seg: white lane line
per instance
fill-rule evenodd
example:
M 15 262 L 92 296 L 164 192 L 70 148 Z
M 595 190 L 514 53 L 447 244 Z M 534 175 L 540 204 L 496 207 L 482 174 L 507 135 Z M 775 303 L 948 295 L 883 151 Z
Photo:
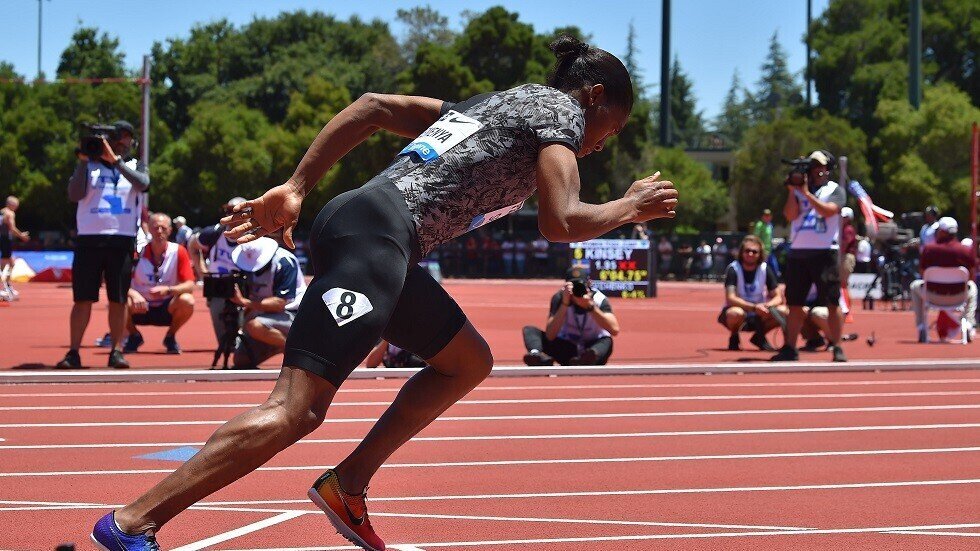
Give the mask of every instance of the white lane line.
M 413 545 L 401 544 L 403 545 L 385 546 L 389 549 L 397 551 L 426 551 L 420 547 Z
M 589 458 L 563 458 L 532 460 L 510 460 L 383 464 L 381 468 L 395 469 L 401 468 L 485 467 L 490 466 L 541 465 L 582 464 L 591 463 L 620 463 L 751 459 L 771 459 L 825 457 L 928 454 L 966 453 L 980 452 L 980 447 L 952 447 L 950 448 L 929 448 L 803 452 L 711 455 L 661 456 L 639 457 Z M 51 476 L 118 475 L 170 473 L 175 469 L 129 469 L 125 470 L 6 472 L 0 472 L 0 478 Z M 331 465 L 259 467 L 257 471 L 279 472 L 290 471 L 324 471 L 334 467 Z
M 219 534 L 175 549 L 172 551 L 196 551 L 236 538 L 298 517 L 308 513 L 305 511 L 293 511 L 287 512 Z
M 459 406 L 474 405 L 552 404 L 648 402 L 759 400 L 869 398 L 980 396 L 980 391 L 937 391 L 931 392 L 856 393 L 818 394 L 777 394 L 664 396 L 611 397 L 527 399 L 469 400 L 462 400 L 453 405 Z M 141 410 L 224 409 L 238 409 L 256 407 L 258 403 L 219 403 L 217 404 L 137 404 L 115 405 L 73 405 L 51 406 L 1 406 L 0 411 L 16 411 Z M 369 401 L 365 402 L 333 402 L 330 407 L 380 407 L 390 405 L 391 401 Z
M 893 534 L 916 535 L 944 536 L 980 537 L 980 533 L 974 532 L 935 531 L 923 531 L 901 530 L 899 531 L 891 531 L 887 533 Z
M 371 497 L 371 502 L 412 502 L 466 500 L 485 500 L 584 497 L 633 496 L 652 495 L 673 495 L 715 493 L 765 492 L 827 490 L 933 486 L 950 486 L 980 484 L 980 479 L 952 479 L 946 480 L 906 481 L 886 482 L 767 486 L 694 488 L 682 488 L 639 490 L 623 490 L 535 493 L 495 494 L 451 495 Z M 288 505 L 309 503 L 306 499 L 284 500 L 234 501 L 223 501 L 201 502 L 200 506 L 272 505 Z
M 669 534 L 577 537 L 507 540 L 462 541 L 417 543 L 413 545 L 425 548 L 433 547 L 446 548 L 504 545 L 516 545 L 629 541 L 684 539 L 701 539 L 743 537 L 756 537 L 780 535 L 785 536 L 800 536 L 871 533 L 889 533 L 906 530 L 923 530 L 949 528 L 970 528 L 980 526 L 980 524 L 958 524 L 952 525 L 910 526 L 859 528 L 825 529 L 793 531 L 708 532 Z M 338 551 L 357 548 L 346 546 L 334 547 L 309 547 L 224 550 L 225 551 Z
M 953 423 L 947 424 L 850 426 L 761 429 L 704 430 L 625 433 L 536 434 L 526 435 L 445 436 L 441 437 L 415 437 L 408 443 L 425 442 L 486 441 L 519 440 L 646 438 L 659 437 L 779 434 L 853 432 L 876 431 L 905 431 L 980 428 L 980 423 Z M 0 445 L 0 451 L 10 450 L 90 449 L 95 448 L 148 448 L 194 446 L 204 446 L 204 441 L 193 442 L 111 443 L 65 444 Z M 363 438 L 335 438 L 331 439 L 302 439 L 296 444 L 319 444 L 360 443 Z
M 973 410 L 980 409 L 980 404 L 954 404 L 944 405 L 888 406 L 835 408 L 768 409 L 762 410 L 720 410 L 630 413 L 525 415 L 472 416 L 445 416 L 437 418 L 435 422 L 480 421 L 596 419 L 625 418 L 674 417 L 707 416 L 790 414 L 878 412 L 919 411 L 960 410 Z M 174 421 L 127 421 L 105 422 L 53 423 L 12 423 L 0 424 L 0 428 L 59 428 L 82 427 L 112 427 L 131 426 L 136 427 L 198 425 L 223 425 L 227 420 L 187 421 Z M 377 418 L 328 418 L 323 423 L 375 423 Z
M 371 516 L 402 518 L 423 518 L 457 520 L 478 520 L 512 522 L 553 523 L 584 524 L 630 526 L 674 527 L 699 528 L 742 529 L 771 530 L 809 530 L 814 528 L 802 527 L 770 526 L 694 523 L 659 522 L 614 520 L 524 517 L 512 517 L 469 515 L 422 514 L 410 513 L 377 513 L 372 511 Z
M 980 379 L 928 379 L 882 380 L 774 382 L 704 383 L 659 383 L 572 385 L 533 385 L 497 386 L 487 385 L 479 386 L 473 391 L 511 391 L 633 389 L 707 388 L 752 388 L 854 386 L 903 385 L 915 386 L 926 384 L 967 384 L 980 383 Z M 272 384 L 268 390 L 239 390 L 155 392 L 151 391 L 137 392 L 73 392 L 51 393 L 0 393 L 0 398 L 41 397 L 103 397 L 136 396 L 146 397 L 155 396 L 199 396 L 218 395 L 222 396 L 245 395 L 269 395 Z M 340 389 L 337 394 L 396 392 L 402 387 Z

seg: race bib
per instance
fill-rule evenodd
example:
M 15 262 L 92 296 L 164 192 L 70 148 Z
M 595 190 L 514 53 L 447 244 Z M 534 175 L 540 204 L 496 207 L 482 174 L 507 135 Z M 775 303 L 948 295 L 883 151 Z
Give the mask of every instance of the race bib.
M 373 310 L 373 306 L 368 298 L 363 294 L 342 288 L 333 288 L 322 294 L 322 299 L 338 326 L 342 326 L 359 318 Z
M 524 201 L 519 202 L 519 203 L 512 205 L 474 217 L 467 231 L 473 230 L 517 211 L 523 206 Z
M 483 124 L 476 120 L 454 111 L 450 110 L 402 150 L 399 155 L 415 154 L 424 162 L 429 162 L 437 158 L 482 128 Z

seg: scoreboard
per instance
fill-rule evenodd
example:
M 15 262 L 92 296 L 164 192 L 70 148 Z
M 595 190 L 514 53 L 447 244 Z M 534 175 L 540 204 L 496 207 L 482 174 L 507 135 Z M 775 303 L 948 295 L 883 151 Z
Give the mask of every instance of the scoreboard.
M 656 286 L 654 272 L 651 265 L 650 240 L 600 239 L 582 242 L 571 243 L 572 265 L 582 266 L 588 269 L 593 287 L 601 291 L 608 296 L 627 298 L 650 298 L 656 296 Z

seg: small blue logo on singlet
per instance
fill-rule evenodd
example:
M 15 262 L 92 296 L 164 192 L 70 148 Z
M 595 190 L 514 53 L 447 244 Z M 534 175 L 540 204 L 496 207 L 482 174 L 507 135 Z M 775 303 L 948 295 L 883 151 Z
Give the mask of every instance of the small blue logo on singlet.
M 425 142 L 413 142 L 404 148 L 398 155 L 405 155 L 415 153 L 423 162 L 428 162 L 437 158 L 439 154 L 433 146 Z

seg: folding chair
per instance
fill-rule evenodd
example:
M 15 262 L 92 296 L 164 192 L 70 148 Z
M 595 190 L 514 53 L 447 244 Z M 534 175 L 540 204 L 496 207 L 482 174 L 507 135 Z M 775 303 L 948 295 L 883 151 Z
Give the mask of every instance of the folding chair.
M 938 310 L 946 312 L 952 319 L 958 322 L 960 329 L 960 342 L 965 345 L 971 341 L 972 320 L 968 320 L 964 315 L 968 298 L 967 282 L 969 281 L 969 270 L 964 267 L 928 267 L 923 274 L 923 300 L 926 313 L 930 310 Z M 944 304 L 937 304 L 934 300 L 937 295 L 929 292 L 927 287 L 930 283 L 934 284 L 961 285 L 963 290 L 954 295 L 942 295 Z

